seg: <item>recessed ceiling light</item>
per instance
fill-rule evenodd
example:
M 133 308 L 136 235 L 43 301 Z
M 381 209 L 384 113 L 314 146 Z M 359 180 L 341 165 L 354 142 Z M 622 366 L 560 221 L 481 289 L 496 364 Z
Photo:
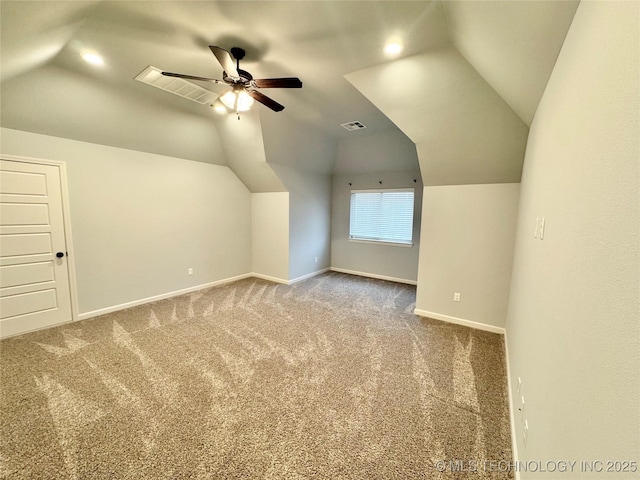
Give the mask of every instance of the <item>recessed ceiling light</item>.
M 403 49 L 403 45 L 400 42 L 394 41 L 386 44 L 384 48 L 384 53 L 389 56 L 395 56 L 401 53 Z
M 86 52 L 82 54 L 82 57 L 86 62 L 91 64 L 95 66 L 102 66 L 104 65 L 104 61 L 102 57 L 96 53 L 92 52 Z

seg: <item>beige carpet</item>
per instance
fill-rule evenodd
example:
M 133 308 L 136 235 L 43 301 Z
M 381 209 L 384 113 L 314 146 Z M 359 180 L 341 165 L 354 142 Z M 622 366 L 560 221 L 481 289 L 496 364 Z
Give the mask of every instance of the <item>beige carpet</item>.
M 510 474 L 481 468 L 476 472 L 453 472 L 449 462 L 444 466 L 438 461 L 511 461 L 503 340 L 500 336 L 413 316 L 415 287 L 330 272 L 289 287 L 251 279 L 0 342 L 1 372 L 0 475 L 5 478 L 250 479 L 365 479 L 512 478 Z

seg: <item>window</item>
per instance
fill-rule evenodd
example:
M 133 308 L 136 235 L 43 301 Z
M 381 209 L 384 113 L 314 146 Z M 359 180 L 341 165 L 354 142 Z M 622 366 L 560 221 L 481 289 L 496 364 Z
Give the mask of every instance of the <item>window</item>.
M 386 189 L 384 190 L 351 190 L 350 222 L 349 239 L 358 240 L 412 245 L 414 201 L 414 189 Z

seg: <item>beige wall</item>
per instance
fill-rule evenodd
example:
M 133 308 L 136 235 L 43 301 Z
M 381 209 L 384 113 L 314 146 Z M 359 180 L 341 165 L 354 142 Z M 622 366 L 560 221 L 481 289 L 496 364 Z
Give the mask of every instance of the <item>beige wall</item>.
M 418 261 L 418 254 L 420 247 L 420 228 L 422 197 L 422 183 L 419 171 L 351 175 L 337 175 L 333 177 L 331 231 L 331 267 L 340 269 L 413 282 L 417 281 Z M 350 201 L 350 193 L 352 189 L 374 189 L 377 188 L 415 188 L 414 235 L 412 247 L 349 241 Z M 383 184 L 378 184 L 381 179 Z
M 639 256 L 640 76 L 640 4 L 636 2 L 581 2 L 533 121 L 525 160 L 507 329 L 507 336 L 513 397 L 517 392 L 517 377 L 521 377 L 529 434 L 526 446 L 522 443 L 522 425 L 516 416 L 519 460 L 573 459 L 579 461 L 640 461 L 640 307 Z M 583 473 L 577 467 L 575 472 L 563 474 L 562 478 L 595 478 L 638 479 L 638 473 Z M 532 238 L 536 217 L 546 217 L 545 240 Z M 557 474 L 521 474 L 522 479 L 559 478 Z
M 248 273 L 251 266 L 251 203 L 249 191 L 227 167 L 2 128 L 1 133 L 1 153 L 66 161 L 80 315 Z M 189 267 L 194 269 L 193 277 L 186 274 Z
M 484 326 L 501 328 L 505 326 L 519 196 L 519 184 L 489 184 L 479 185 L 425 187 L 422 212 L 422 247 L 420 253 L 416 310 L 421 314 L 453 321 L 475 322 Z M 461 302 L 453 301 L 454 292 L 461 293 Z
M 251 216 L 252 232 L 251 236 L 252 264 L 252 271 L 261 276 L 280 282 L 286 283 L 289 279 L 289 192 L 268 192 L 264 193 L 251 193 Z

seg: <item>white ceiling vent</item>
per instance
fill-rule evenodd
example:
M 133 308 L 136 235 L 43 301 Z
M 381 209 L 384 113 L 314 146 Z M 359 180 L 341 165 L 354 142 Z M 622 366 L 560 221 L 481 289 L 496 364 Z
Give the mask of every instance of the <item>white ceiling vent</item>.
M 165 76 L 161 74 L 162 70 L 152 66 L 148 66 L 145 70 L 135 77 L 135 80 L 142 82 L 199 103 L 211 105 L 218 96 L 218 94 L 208 90 L 186 80 L 179 78 Z
M 367 128 L 366 126 L 359 121 L 351 121 L 353 122 L 349 122 L 341 124 L 342 127 L 349 131 L 359 130 L 362 129 Z

